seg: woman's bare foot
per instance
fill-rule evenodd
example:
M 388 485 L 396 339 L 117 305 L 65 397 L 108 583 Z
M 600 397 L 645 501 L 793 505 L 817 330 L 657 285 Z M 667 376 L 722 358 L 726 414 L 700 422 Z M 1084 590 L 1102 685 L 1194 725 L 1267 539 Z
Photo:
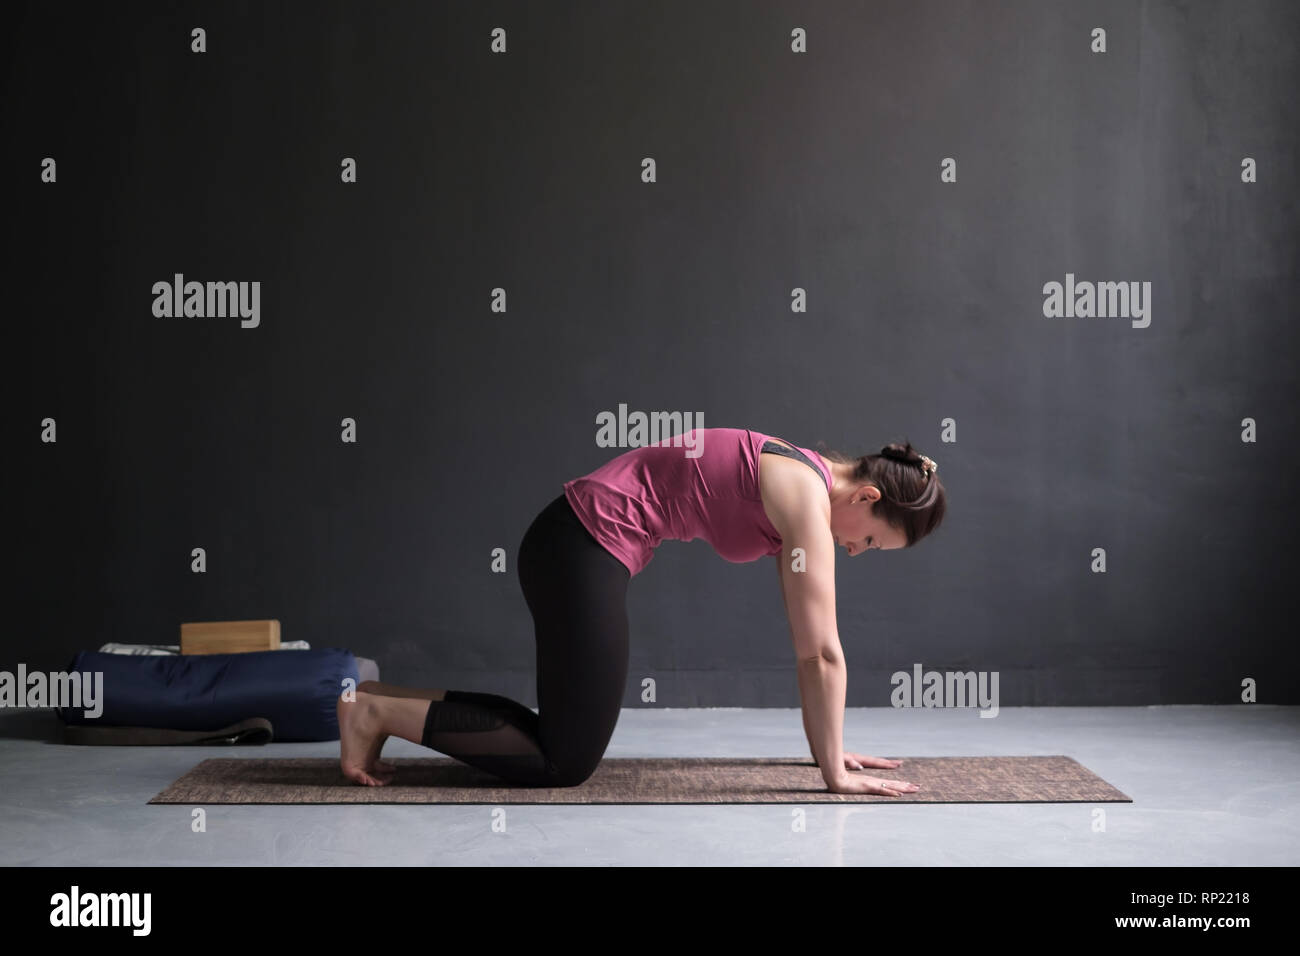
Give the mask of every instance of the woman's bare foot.
M 396 768 L 391 764 L 378 759 L 388 735 L 383 733 L 378 711 L 378 700 L 375 696 L 358 690 L 353 701 L 348 703 L 341 694 L 336 706 L 340 735 L 340 756 L 342 773 L 349 779 L 361 785 L 381 786 L 390 783 Z
M 396 765 L 380 759 L 382 750 L 389 737 L 385 732 L 377 734 L 369 752 L 369 766 L 374 767 L 377 771 L 390 777 L 396 773 Z

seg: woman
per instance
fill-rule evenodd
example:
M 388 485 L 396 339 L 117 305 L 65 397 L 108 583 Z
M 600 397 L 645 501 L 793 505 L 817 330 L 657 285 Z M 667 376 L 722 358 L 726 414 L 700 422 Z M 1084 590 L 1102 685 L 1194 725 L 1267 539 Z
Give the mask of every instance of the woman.
M 616 725 L 626 685 L 629 641 L 625 601 L 629 579 L 643 569 L 661 540 L 705 538 L 727 561 L 746 562 L 773 555 L 795 646 L 805 732 L 814 758 L 831 792 L 899 795 L 919 789 L 909 782 L 850 773 L 863 768 L 896 769 L 901 762 L 845 752 L 841 741 L 847 677 L 835 617 L 835 547 L 843 547 L 849 555 L 911 546 L 940 525 L 947 502 L 933 462 L 904 442 L 854 460 L 832 451 L 822 455 L 749 429 L 708 428 L 628 451 L 584 477 L 572 480 L 532 523 L 521 541 L 517 566 L 524 595 L 536 625 L 538 712 L 499 695 L 457 690 L 416 690 L 364 681 L 351 701 L 338 703 L 342 772 L 359 784 L 377 786 L 390 782 L 395 767 L 378 759 L 388 735 L 413 741 L 513 782 L 533 786 L 577 786 L 588 778 L 601 760 Z

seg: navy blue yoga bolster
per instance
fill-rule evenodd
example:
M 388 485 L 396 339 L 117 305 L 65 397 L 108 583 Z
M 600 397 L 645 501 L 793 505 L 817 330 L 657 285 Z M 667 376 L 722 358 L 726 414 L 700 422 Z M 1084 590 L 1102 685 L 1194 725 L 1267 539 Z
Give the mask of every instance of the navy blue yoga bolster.
M 338 740 L 337 705 L 345 677 L 358 681 L 357 661 L 351 651 L 335 648 L 205 655 L 139 656 L 84 651 L 76 654 L 68 672 L 103 672 L 101 716 L 84 717 L 85 708 L 58 710 L 59 717 L 71 725 L 129 726 L 201 731 L 224 727 L 255 716 L 270 720 L 276 742 Z

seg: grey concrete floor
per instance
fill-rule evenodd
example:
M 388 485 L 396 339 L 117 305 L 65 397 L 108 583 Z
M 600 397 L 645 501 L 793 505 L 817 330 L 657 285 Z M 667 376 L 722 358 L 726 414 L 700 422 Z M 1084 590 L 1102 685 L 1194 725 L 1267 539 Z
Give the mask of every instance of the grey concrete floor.
M 1294 866 L 1300 855 L 1300 708 L 1246 705 L 1139 708 L 1004 708 L 991 720 L 972 710 L 872 708 L 847 711 L 844 742 L 851 751 L 885 756 L 1070 755 L 1135 800 L 1132 804 L 637 806 L 506 806 L 506 832 L 494 832 L 491 806 L 207 806 L 207 832 L 191 832 L 191 806 L 148 806 L 147 800 L 200 761 L 212 756 L 338 756 L 337 742 L 220 748 L 73 747 L 60 744 L 58 719 L 49 711 L 0 711 L 0 865 L 118 865 L 865 865 Z M 624 710 L 606 756 L 806 756 L 798 710 Z M 402 740 L 390 740 L 384 756 L 434 756 L 433 752 Z M 803 833 L 791 826 L 796 809 L 807 814 Z M 1096 809 L 1104 809 L 1104 831 L 1095 829 Z

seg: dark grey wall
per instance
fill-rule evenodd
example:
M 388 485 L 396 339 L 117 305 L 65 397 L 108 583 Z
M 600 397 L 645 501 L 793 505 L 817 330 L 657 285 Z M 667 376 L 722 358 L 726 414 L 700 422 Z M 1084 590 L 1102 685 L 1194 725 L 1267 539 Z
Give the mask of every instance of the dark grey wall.
M 595 446 L 596 413 L 617 408 L 702 412 L 705 426 L 739 426 L 859 453 L 904 435 L 937 460 L 951 499 L 946 525 L 918 549 L 840 560 L 838 606 L 853 706 L 887 704 L 892 671 L 925 668 L 999 671 L 1002 705 L 1237 702 L 1242 679 L 1256 678 L 1262 702 L 1299 699 L 1292 602 L 1296 409 L 1298 9 L 1294 3 L 1024 3 L 358 3 L 21 6 L 9 15 L 3 106 L 10 362 L 27 388 L 10 408 L 6 442 L 21 473 L 10 552 L 20 618 L 0 639 L 0 666 L 54 669 L 102 641 L 175 642 L 181 621 L 279 617 L 284 636 L 377 658 L 386 680 L 502 692 L 534 705 L 532 631 L 512 563 L 522 531 L 562 484 L 616 453 Z M 633 642 L 627 701 L 653 676 L 660 706 L 797 705 L 791 648 L 770 560 L 730 566 L 702 542 L 665 544 L 630 588 Z M 261 281 L 261 320 L 155 318 L 151 286 L 179 271 L 192 280 Z M 1044 317 L 1043 285 L 1078 280 L 1151 282 L 1151 320 Z M 509 574 L 490 573 L 492 548 L 508 548 Z M 208 53 L 188 52 L 192 27 L 207 28 Z M 57 185 L 38 181 L 43 157 L 58 160 Z M 340 183 L 342 157 L 357 158 L 359 182 Z M 340 442 L 342 418 L 357 419 L 359 442 Z M 193 547 L 207 548 L 207 573 L 189 571 Z M 39 441 L 43 418 L 57 419 L 57 444 Z M 1242 158 L 1258 162 L 1258 183 L 1241 182 Z M 639 181 L 645 156 L 657 160 L 658 182 Z M 957 159 L 957 183 L 940 181 L 943 158 Z M 493 28 L 506 30 L 508 53 L 490 52 Z M 1107 53 L 1089 51 L 1096 26 L 1107 30 Z M 808 53 L 790 51 L 793 29 L 806 29 Z M 494 287 L 506 289 L 508 312 L 490 311 Z M 1092 548 L 1106 549 L 1107 573 L 1091 571 Z M 790 311 L 793 288 L 807 290 L 807 312 Z M 1257 420 L 1258 442 L 1241 441 L 1243 418 Z

